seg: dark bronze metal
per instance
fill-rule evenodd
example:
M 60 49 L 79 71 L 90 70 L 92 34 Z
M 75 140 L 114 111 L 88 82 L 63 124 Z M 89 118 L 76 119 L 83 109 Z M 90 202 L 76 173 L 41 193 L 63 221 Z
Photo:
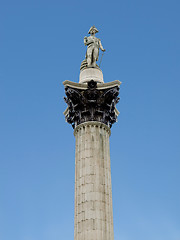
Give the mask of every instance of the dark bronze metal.
M 98 121 L 103 123 L 110 127 L 117 121 L 117 115 L 115 112 L 115 107 L 118 102 L 120 98 L 118 97 L 119 93 L 119 88 L 118 86 L 105 89 L 101 90 L 97 89 L 97 83 L 92 80 L 88 83 L 87 89 L 85 90 L 69 87 L 70 86 L 65 87 L 65 93 L 67 97 L 63 97 L 68 106 L 68 113 L 66 116 L 66 121 L 71 124 L 73 128 L 82 123 L 89 121 Z

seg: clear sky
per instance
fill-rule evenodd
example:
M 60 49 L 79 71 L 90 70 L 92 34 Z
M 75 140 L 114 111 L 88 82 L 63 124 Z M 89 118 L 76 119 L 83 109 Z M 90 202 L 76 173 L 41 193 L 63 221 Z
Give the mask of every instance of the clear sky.
M 15 0 L 0 0 L 0 7 L 0 240 L 72 240 L 74 228 L 74 175 L 75 141 L 72 127 L 66 123 L 63 115 L 66 105 L 63 99 L 64 94 L 63 81 L 68 80 L 78 82 L 80 62 L 84 59 L 86 49 L 83 43 L 83 39 L 87 34 L 90 26 L 95 25 L 99 31 L 97 35 L 101 40 L 106 51 L 101 65 L 105 82 L 116 80 L 122 81 L 120 93 L 121 99 L 117 107 L 120 112 L 118 123 L 113 125 L 110 139 L 113 195 L 113 207 L 115 240 L 180 240 L 180 96 L 180 0 L 145 0 L 93 1 Z

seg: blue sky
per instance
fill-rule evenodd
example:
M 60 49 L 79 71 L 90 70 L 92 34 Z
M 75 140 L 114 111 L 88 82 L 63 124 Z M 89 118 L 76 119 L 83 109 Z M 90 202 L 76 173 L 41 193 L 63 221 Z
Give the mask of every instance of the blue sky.
M 85 55 L 85 47 L 82 40 L 92 25 L 96 26 L 100 32 L 97 34 L 106 50 L 101 66 L 105 82 L 116 80 L 122 81 L 120 95 L 121 99 L 117 107 L 120 112 L 118 123 L 113 125 L 110 139 L 111 155 L 114 223 L 115 240 L 180 240 L 180 192 L 179 188 L 180 178 L 180 103 L 179 93 L 180 89 L 180 2 L 173 0 L 169 1 L 165 0 L 87 1 L 23 1 L 1 0 L 0 7 L 0 139 L 0 240 L 46 240 L 73 239 L 74 203 L 74 171 L 75 141 L 72 127 L 64 121 L 63 111 L 67 108 L 63 98 L 64 94 L 63 81 L 67 79 L 73 81 L 78 82 L 80 64 Z

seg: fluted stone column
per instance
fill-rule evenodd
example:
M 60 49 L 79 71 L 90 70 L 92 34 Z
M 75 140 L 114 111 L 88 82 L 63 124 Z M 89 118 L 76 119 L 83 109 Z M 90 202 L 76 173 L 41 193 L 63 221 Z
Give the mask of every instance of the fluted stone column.
M 111 182 L 111 174 L 110 159 L 109 144 L 110 128 L 102 123 L 94 121 L 90 122 L 82 123 L 75 128 L 74 133 L 76 140 L 75 170 L 75 223 L 74 240 L 114 240 L 113 225 L 112 195 Z
M 119 113 L 115 106 L 119 100 L 119 87 L 121 82 L 117 80 L 104 84 L 102 72 L 98 69 L 85 69 L 81 71 L 79 83 L 75 83 L 68 80 L 64 81 L 65 91 L 66 95 L 65 100 L 68 106 L 64 113 L 67 122 L 71 124 L 74 130 L 74 134 L 76 141 L 75 168 L 75 210 L 74 233 L 74 240 L 114 240 L 113 225 L 112 195 L 111 180 L 110 154 L 109 147 L 109 137 L 111 132 L 110 128 L 117 121 L 117 117 Z

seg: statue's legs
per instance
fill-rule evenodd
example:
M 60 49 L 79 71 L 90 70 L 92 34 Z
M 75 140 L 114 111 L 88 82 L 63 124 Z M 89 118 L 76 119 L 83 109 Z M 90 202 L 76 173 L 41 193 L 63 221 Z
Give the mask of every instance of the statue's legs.
M 93 53 L 91 52 L 93 52 L 93 48 L 92 47 L 88 47 L 87 50 L 87 66 L 90 67 L 91 67 L 92 61 L 92 57 Z
M 91 56 L 89 55 L 87 55 L 87 66 L 90 67 L 91 65 Z
M 95 47 L 93 50 L 92 57 L 92 66 L 95 67 L 96 67 L 96 61 L 98 60 L 99 50 L 99 49 Z
M 88 46 L 86 55 L 87 61 L 87 66 L 90 67 L 96 67 L 96 62 L 98 59 L 99 53 L 99 49 L 96 47 L 89 47 Z

